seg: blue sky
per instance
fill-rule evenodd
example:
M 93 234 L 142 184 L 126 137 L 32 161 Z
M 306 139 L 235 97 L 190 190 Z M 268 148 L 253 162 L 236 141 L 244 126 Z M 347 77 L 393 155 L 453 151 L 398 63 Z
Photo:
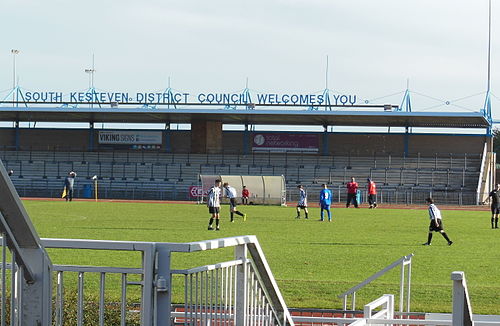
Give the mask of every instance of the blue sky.
M 479 110 L 485 98 L 480 95 L 461 101 L 453 100 L 484 92 L 486 88 L 487 22 L 488 0 L 438 0 L 333 0 L 175 1 L 124 1 L 2 0 L 0 4 L 0 20 L 2 28 L 2 41 L 0 45 L 0 92 L 12 86 L 12 49 L 19 49 L 17 68 L 20 86 L 29 90 L 71 91 L 86 90 L 89 76 L 83 70 L 90 67 L 94 53 L 96 66 L 95 86 L 104 91 L 158 91 L 165 88 L 169 76 L 173 88 L 194 94 L 200 92 L 234 92 L 243 89 L 247 78 L 252 92 L 311 93 L 325 89 L 325 56 L 329 55 L 329 88 L 338 93 L 356 94 L 360 100 L 373 99 L 405 90 L 407 78 L 414 93 L 414 109 L 428 109 L 443 102 L 430 99 L 449 100 L 468 110 Z M 499 34 L 500 30 L 500 16 L 493 14 L 492 90 L 500 95 L 500 78 L 497 67 L 500 60 Z M 374 101 L 399 104 L 402 94 Z M 493 12 L 500 12 L 494 1 Z M 500 102 L 494 97 L 494 107 Z M 441 106 L 437 109 L 446 109 L 451 107 Z

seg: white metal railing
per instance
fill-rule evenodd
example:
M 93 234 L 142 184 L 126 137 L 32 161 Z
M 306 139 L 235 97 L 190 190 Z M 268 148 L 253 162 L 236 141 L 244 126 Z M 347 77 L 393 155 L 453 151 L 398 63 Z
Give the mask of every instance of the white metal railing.
M 51 318 L 51 290 L 50 281 L 52 266 L 51 262 L 28 216 L 2 163 L 0 161 L 0 223 L 2 252 L 1 257 L 1 287 L 0 326 L 7 325 L 7 313 L 10 312 L 9 325 L 49 325 Z M 10 301 L 10 311 L 7 305 L 7 301 Z M 6 291 L 10 288 L 10 294 Z M 10 262 L 8 256 L 10 252 Z
M 453 325 L 462 326 L 474 326 L 474 322 L 472 319 L 472 310 L 471 306 L 464 272 L 456 271 L 451 274 L 451 278 L 453 281 L 453 310 L 452 317 Z
M 126 318 L 128 310 L 127 303 L 127 296 L 128 288 L 132 286 L 140 286 L 141 298 L 139 313 L 141 325 L 148 326 L 153 325 L 154 307 L 154 295 L 157 288 L 154 279 L 155 257 L 155 244 L 147 242 L 131 242 L 63 239 L 41 239 L 45 248 L 53 248 L 74 250 L 74 254 L 78 255 L 77 250 L 104 250 L 116 253 L 117 251 L 128 252 L 140 252 L 140 257 L 137 262 L 138 268 L 73 265 L 53 265 L 53 270 L 55 281 L 55 326 L 64 325 L 65 319 L 64 308 L 68 293 L 74 291 L 77 297 L 76 302 L 76 313 L 77 325 L 83 325 L 87 323 L 86 319 L 90 311 L 85 311 L 85 295 L 89 293 L 85 291 L 86 279 L 98 278 L 99 282 L 98 301 L 98 322 L 100 326 L 104 324 L 104 319 L 106 311 L 106 303 L 105 292 L 112 286 L 121 288 L 120 301 L 120 325 L 124 326 L 127 322 Z M 71 283 L 64 281 L 74 275 L 77 277 L 76 289 L 70 289 Z M 108 281 L 112 275 L 119 275 L 118 281 Z
M 347 310 L 348 306 L 347 302 L 350 295 L 351 297 L 351 309 L 356 310 L 356 292 L 376 279 L 382 276 L 397 266 L 401 266 L 400 279 L 400 294 L 399 311 L 403 312 L 405 308 L 405 291 L 406 293 L 406 312 L 410 312 L 411 282 L 411 264 L 414 253 L 402 257 L 366 279 L 360 283 L 341 294 L 337 297 L 343 299 L 343 309 Z M 404 271 L 406 267 L 407 272 Z M 408 277 L 405 277 L 406 273 Z
M 395 318 L 394 307 L 394 299 L 393 295 L 385 295 L 371 302 L 364 306 L 363 317 L 359 318 L 344 318 L 322 317 L 304 317 L 294 316 L 293 318 L 296 323 L 307 323 L 311 325 L 330 324 L 357 326 L 366 325 L 424 325 L 439 326 L 443 325 L 462 326 L 479 326 L 500 325 L 499 321 L 487 320 L 478 316 L 473 316 L 464 273 L 460 271 L 451 273 L 451 279 L 453 282 L 453 310 L 451 316 L 439 316 L 439 319 L 403 319 L 404 314 L 400 314 L 400 318 Z
M 224 323 L 238 325 L 293 325 L 293 321 L 280 292 L 256 236 L 242 236 L 181 244 L 172 247 L 172 244 L 157 244 L 158 259 L 162 261 L 174 252 L 194 252 L 234 247 L 234 260 L 213 265 L 208 265 L 182 270 L 170 270 L 170 275 L 184 275 L 184 291 L 185 305 L 182 314 L 170 312 L 158 317 L 168 320 L 172 317 L 180 318 L 185 325 L 204 325 Z M 163 298 L 166 304 L 170 298 Z
M 127 325 L 127 290 L 130 286 L 139 286 L 141 290 L 141 305 L 135 309 L 140 316 L 141 325 L 170 325 L 171 321 L 180 322 L 186 325 L 208 325 L 212 324 L 239 325 L 293 325 L 293 322 L 255 235 L 187 243 L 163 243 L 52 239 L 41 239 L 46 248 L 86 250 L 132 251 L 141 252 L 140 268 L 92 266 L 53 265 L 56 280 L 55 289 L 55 326 L 63 325 L 65 320 L 64 309 L 65 295 L 70 285 L 65 281 L 67 273 L 76 273 L 76 313 L 77 325 L 84 325 L 89 312 L 85 310 L 85 280 L 90 277 L 99 278 L 98 301 L 98 324 L 103 326 L 106 309 L 105 293 L 108 288 L 107 279 L 113 274 L 121 276 L 118 284 L 121 288 L 120 306 L 121 310 L 120 325 Z M 235 247 L 235 259 L 231 261 L 179 270 L 172 269 L 172 252 L 193 252 L 219 249 Z M 180 275 L 184 277 L 184 310 L 181 314 L 171 311 L 172 290 L 172 276 Z M 139 281 L 131 281 L 134 275 L 139 275 Z
M 393 319 L 394 315 L 394 296 L 386 294 L 381 297 L 371 302 L 364 306 L 363 318 L 356 321 L 350 324 L 350 326 L 360 326 L 369 324 L 369 320 L 374 319 Z M 375 309 L 380 309 L 375 313 Z
M 280 325 L 280 318 L 272 303 L 266 290 L 262 285 L 251 260 L 244 261 L 236 260 L 214 265 L 209 265 L 182 271 L 174 271 L 175 274 L 184 274 L 185 294 L 184 312 L 175 314 L 175 322 L 187 325 L 203 325 L 208 324 L 229 325 L 235 324 L 235 319 L 238 311 L 245 308 L 239 306 L 237 289 L 239 284 L 238 274 L 242 272 L 247 273 L 247 294 L 246 299 L 248 303 L 246 311 L 245 325 Z M 237 271 L 242 268 L 246 268 L 246 271 Z

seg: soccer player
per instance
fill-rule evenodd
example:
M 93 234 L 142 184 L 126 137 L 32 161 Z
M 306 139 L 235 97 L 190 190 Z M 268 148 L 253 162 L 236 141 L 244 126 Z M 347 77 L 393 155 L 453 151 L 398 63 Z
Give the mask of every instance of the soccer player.
M 370 209 L 378 207 L 377 206 L 376 200 L 377 196 L 376 184 L 369 178 L 367 179 L 368 185 L 367 184 L 368 192 L 368 199 L 369 207 Z
M 351 177 L 351 181 L 347 183 L 346 188 L 347 186 L 347 197 L 346 208 L 349 208 L 351 201 L 354 204 L 355 208 L 358 208 L 358 204 L 357 197 L 356 198 L 358 187 L 359 187 L 357 182 L 356 182 L 354 177 Z
M 208 194 L 208 198 L 207 205 L 209 209 L 209 213 L 212 215 L 209 221 L 208 230 L 213 230 L 213 222 L 215 218 L 216 224 L 216 231 L 220 231 L 219 224 L 220 202 L 221 188 L 220 190 L 221 183 L 221 179 L 216 179 L 213 187 L 209 190 Z
M 429 229 L 428 238 L 427 242 L 422 245 L 430 246 L 433 234 L 432 232 L 440 232 L 443 237 L 447 240 L 448 244 L 450 247 L 453 243 L 449 238 L 443 228 L 442 217 L 439 209 L 435 205 L 433 199 L 429 197 L 425 200 L 429 205 L 428 209 L 430 221 Z
M 230 186 L 226 181 L 223 185 L 223 187 L 225 192 L 225 196 L 229 198 L 230 202 L 230 221 L 234 223 L 234 214 L 236 214 L 243 217 L 243 221 L 247 221 L 246 220 L 247 215 L 242 213 L 237 210 L 236 201 L 236 197 L 237 193 L 235 188 Z
M 500 184 L 496 184 L 496 187 L 489 193 L 489 197 L 491 197 L 491 210 L 492 214 L 491 219 L 491 228 L 493 229 L 497 229 L 498 227 L 498 216 L 500 212 Z
M 321 209 L 320 214 L 320 221 L 324 221 L 324 210 L 326 210 L 328 215 L 328 221 L 331 222 L 331 214 L 330 207 L 332 199 L 332 190 L 328 189 L 326 184 L 322 184 L 323 189 L 321 190 L 320 195 L 320 205 Z
M 308 219 L 307 199 L 307 194 L 302 185 L 298 185 L 297 187 L 299 190 L 299 198 L 296 209 L 297 210 L 297 214 L 296 218 L 299 219 L 300 219 L 300 210 L 303 209 L 305 213 L 305 219 Z
M 242 193 L 242 204 L 244 205 L 248 205 L 248 199 L 250 195 L 249 190 L 245 187 L 247 186 L 243 186 Z

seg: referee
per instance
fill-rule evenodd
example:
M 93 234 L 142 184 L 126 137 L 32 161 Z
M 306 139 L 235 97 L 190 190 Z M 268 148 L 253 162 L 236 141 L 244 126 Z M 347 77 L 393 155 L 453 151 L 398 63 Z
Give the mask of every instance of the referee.
M 496 188 L 494 189 L 489 193 L 489 197 L 491 197 L 491 214 L 492 212 L 491 221 L 491 228 L 494 229 L 498 229 L 498 216 L 500 212 L 500 184 L 496 184 Z
M 443 237 L 447 240 L 449 246 L 451 246 L 453 243 L 449 238 L 443 228 L 442 217 L 439 209 L 434 204 L 434 200 L 430 197 L 425 200 L 429 205 L 428 209 L 430 221 L 428 237 L 427 243 L 422 244 L 427 246 L 431 245 L 431 241 L 433 236 L 433 232 L 440 232 Z

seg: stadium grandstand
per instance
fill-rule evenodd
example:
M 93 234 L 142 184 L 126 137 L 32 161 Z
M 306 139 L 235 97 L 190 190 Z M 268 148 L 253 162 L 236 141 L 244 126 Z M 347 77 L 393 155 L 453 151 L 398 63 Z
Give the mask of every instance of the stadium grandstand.
M 395 105 L 260 105 L 231 105 L 190 103 L 171 105 L 146 105 L 112 102 L 48 104 L 6 101 L 0 105 L 0 119 L 5 125 L 0 130 L 0 157 L 7 168 L 16 171 L 11 178 L 21 197 L 60 197 L 64 179 L 69 171 L 76 171 L 75 196 L 79 198 L 93 198 L 93 175 L 98 176 L 100 198 L 164 200 L 197 200 L 191 189 L 200 185 L 200 175 L 283 175 L 286 181 L 288 202 L 296 200 L 296 185 L 301 184 L 310 192 L 310 202 L 314 201 L 322 183 L 328 183 L 334 194 L 334 201 L 344 202 L 345 198 L 345 183 L 354 176 L 363 188 L 367 177 L 377 182 L 380 203 L 422 203 L 423 199 L 431 195 L 442 203 L 469 205 L 483 203 L 494 180 L 494 156 L 492 152 L 491 119 L 483 112 L 405 112 Z M 105 124 L 141 124 L 142 128 L 105 128 Z M 288 131 L 287 126 L 317 127 L 320 131 Z M 338 127 L 352 127 L 352 131 L 334 131 Z M 237 130 L 228 130 L 227 125 L 238 126 Z M 85 127 L 70 127 L 76 123 Z M 187 128 L 173 128 L 181 124 Z

